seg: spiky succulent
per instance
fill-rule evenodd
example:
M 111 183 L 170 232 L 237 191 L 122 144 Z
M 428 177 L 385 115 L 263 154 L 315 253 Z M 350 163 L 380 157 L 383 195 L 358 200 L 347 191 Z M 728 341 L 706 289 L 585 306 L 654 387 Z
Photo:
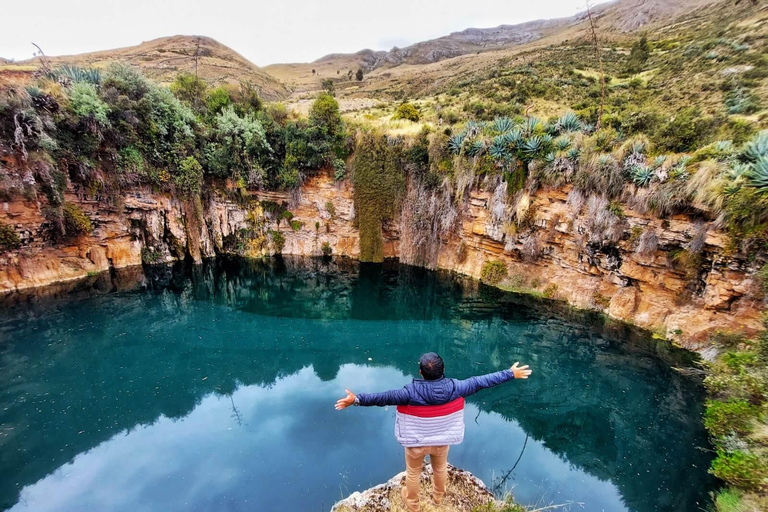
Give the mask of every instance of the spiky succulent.
M 643 187 L 648 187 L 653 179 L 655 175 L 654 169 L 648 167 L 642 166 L 636 166 L 633 170 L 632 175 L 632 179 L 634 183 L 638 186 Z
M 101 77 L 99 69 L 89 68 L 81 68 L 76 66 L 64 65 L 63 66 L 49 70 L 46 74 L 47 77 L 59 82 L 70 82 L 74 83 L 85 82 L 96 85 L 101 82 Z
M 473 137 L 480 133 L 481 129 L 481 125 L 477 121 L 471 120 L 466 123 L 464 132 L 468 137 Z
M 572 112 L 567 112 L 560 117 L 557 121 L 555 125 L 557 132 L 562 133 L 566 133 L 579 131 L 582 127 L 581 121 L 578 115 Z
M 768 191 L 768 158 L 763 158 L 752 165 L 750 169 L 744 172 L 744 175 L 748 180 L 749 185 L 758 189 L 762 192 Z
M 602 154 L 598 157 L 597 162 L 597 164 L 599 168 L 604 168 L 609 166 L 613 164 L 614 162 L 614 158 L 609 154 Z
M 509 131 L 502 135 L 506 144 L 512 147 L 519 147 L 524 141 L 523 133 L 520 127 L 516 127 L 510 131 Z
M 528 157 L 532 157 L 541 151 L 545 144 L 542 136 L 533 136 L 529 138 L 522 144 L 521 149 Z
M 455 155 L 460 155 L 462 148 L 462 146 L 466 137 L 466 132 L 461 133 L 453 136 L 449 138 L 448 142 L 448 146 L 451 153 Z
M 558 151 L 567 151 L 571 148 L 572 142 L 570 138 L 566 136 L 561 136 L 554 141 L 554 148 Z
M 580 148 L 574 147 L 568 151 L 567 156 L 568 159 L 573 162 L 577 161 L 580 157 L 581 156 L 581 152 Z
M 556 153 L 554 152 L 548 152 L 544 157 L 544 162 L 548 165 L 554 163 L 557 157 Z
M 466 150 L 466 154 L 471 157 L 474 157 L 478 155 L 483 151 L 484 147 L 484 143 L 481 139 L 477 139 L 471 142 L 470 142 Z
M 733 181 L 737 180 L 741 177 L 748 174 L 753 166 L 749 164 L 739 163 L 734 163 L 730 168 L 728 172 L 729 178 Z
M 721 153 L 731 153 L 734 151 L 734 147 L 732 141 L 728 140 L 719 140 L 714 143 L 714 148 L 716 152 Z
M 488 153 L 492 158 L 498 162 L 504 161 L 508 160 L 510 156 L 509 147 L 504 137 L 505 136 L 498 136 L 493 139 L 491 146 L 489 148 Z
M 631 152 L 640 155 L 645 155 L 646 153 L 647 147 L 645 142 L 640 140 L 635 140 L 632 144 L 631 148 Z
M 505 133 L 511 130 L 514 125 L 512 120 L 508 117 L 504 116 L 505 117 L 497 117 L 493 122 L 491 126 L 494 131 L 501 133 Z
M 768 158 L 768 130 L 763 130 L 753 137 L 750 141 L 746 143 L 740 155 L 742 160 L 753 163 L 756 163 L 761 160 Z
M 534 133 L 538 130 L 544 129 L 544 123 L 538 118 L 534 116 L 529 116 L 526 120 L 524 124 L 525 129 L 525 133 L 530 135 Z
M 668 157 L 665 155 L 660 155 L 655 158 L 653 165 L 653 168 L 658 168 L 662 167 L 667 160 Z

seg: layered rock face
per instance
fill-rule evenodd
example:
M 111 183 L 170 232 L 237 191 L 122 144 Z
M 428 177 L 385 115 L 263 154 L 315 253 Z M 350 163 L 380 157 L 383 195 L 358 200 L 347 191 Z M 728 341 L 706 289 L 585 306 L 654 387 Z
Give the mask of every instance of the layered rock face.
M 384 226 L 384 257 L 400 257 L 404 262 L 444 268 L 479 278 L 486 261 L 497 260 L 506 264 L 509 277 L 501 285 L 564 300 L 577 307 L 604 310 L 607 315 L 659 332 L 699 350 L 707 333 L 715 329 L 760 331 L 763 300 L 761 287 L 747 261 L 738 255 L 728 255 L 726 234 L 712 228 L 704 230 L 701 224 L 681 215 L 663 220 L 626 210 L 622 213 L 622 235 L 612 244 L 591 243 L 588 237 L 595 213 L 585 206 L 576 211 L 568 201 L 568 189 L 539 191 L 525 201 L 532 203 L 530 224 L 534 234 L 514 235 L 493 216 L 493 193 L 473 188 L 451 234 L 435 237 L 431 261 L 419 261 L 401 240 L 405 219 L 398 219 Z M 79 278 L 111 269 L 186 258 L 196 261 L 231 251 L 257 256 L 274 250 L 268 231 L 280 231 L 285 239 L 283 254 L 318 256 L 326 243 L 337 256 L 359 257 L 359 247 L 351 185 L 322 174 L 306 181 L 298 198 L 275 192 L 253 193 L 260 200 L 279 204 L 286 203 L 294 216 L 294 227 L 273 221 L 263 209 L 214 194 L 197 204 L 143 189 L 128 191 L 113 205 L 67 194 L 67 200 L 77 203 L 89 216 L 95 229 L 89 235 L 59 243 L 53 241 L 39 203 L 20 201 L 0 203 L 0 220 L 13 226 L 22 238 L 23 248 L 0 255 L 0 293 Z M 673 255 L 699 237 L 698 268 L 694 274 L 674 262 Z M 656 239 L 650 250 L 637 252 L 637 234 L 652 231 Z M 260 234 L 263 243 L 245 251 L 232 240 Z

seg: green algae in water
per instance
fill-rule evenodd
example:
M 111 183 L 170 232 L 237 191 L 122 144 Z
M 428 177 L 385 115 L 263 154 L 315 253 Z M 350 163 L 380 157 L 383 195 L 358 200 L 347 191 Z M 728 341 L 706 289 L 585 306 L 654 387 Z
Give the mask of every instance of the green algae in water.
M 332 406 L 345 387 L 361 393 L 399 387 L 418 375 L 417 356 L 430 349 L 443 354 L 449 376 L 460 378 L 501 369 L 519 360 L 533 367 L 533 378 L 481 392 L 467 400 L 465 443 L 451 449 L 449 461 L 476 474 L 500 494 L 510 490 L 523 505 L 575 502 L 574 511 L 695 511 L 705 507 L 715 481 L 706 473 L 711 459 L 701 420 L 701 385 L 671 368 L 690 363 L 690 357 L 621 324 L 607 324 L 601 317 L 506 293 L 454 275 L 392 264 L 362 265 L 349 261 L 280 259 L 267 262 L 220 260 L 198 267 L 162 267 L 105 274 L 27 295 L 4 296 L 0 321 L 0 509 L 40 511 L 326 511 L 341 496 L 382 482 L 403 469 L 402 450 L 393 437 L 394 408 L 352 408 L 338 413 Z

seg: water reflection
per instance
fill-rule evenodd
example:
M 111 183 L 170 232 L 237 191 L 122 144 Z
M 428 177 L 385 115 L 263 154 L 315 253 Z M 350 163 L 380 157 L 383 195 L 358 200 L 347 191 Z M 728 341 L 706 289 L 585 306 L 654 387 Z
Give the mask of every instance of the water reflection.
M 285 260 L 274 265 L 225 261 L 189 269 L 162 269 L 121 282 L 120 288 L 138 288 L 133 293 L 101 294 L 86 286 L 75 290 L 82 300 L 61 300 L 61 295 L 25 297 L 23 307 L 6 304 L 0 330 L 0 505 L 20 510 L 326 510 L 340 495 L 381 482 L 402 468 L 402 454 L 392 435 L 393 410 L 356 408 L 339 414 L 331 407 L 341 387 L 370 391 L 404 384 L 415 374 L 418 355 L 429 348 L 443 353 L 451 376 L 461 377 L 502 368 L 519 359 L 535 366 L 537 379 L 489 390 L 469 401 L 466 442 L 452 451 L 451 462 L 515 492 L 524 503 L 582 501 L 586 510 L 685 511 L 700 507 L 712 482 L 707 475 L 706 439 L 700 425 L 699 388 L 669 368 L 669 362 L 684 364 L 683 358 L 621 326 L 604 324 L 601 319 L 506 295 L 451 275 L 398 266 L 369 267 L 342 260 L 331 262 Z M 105 276 L 101 291 L 113 290 L 121 276 Z M 508 474 L 525 445 L 525 451 L 513 473 Z

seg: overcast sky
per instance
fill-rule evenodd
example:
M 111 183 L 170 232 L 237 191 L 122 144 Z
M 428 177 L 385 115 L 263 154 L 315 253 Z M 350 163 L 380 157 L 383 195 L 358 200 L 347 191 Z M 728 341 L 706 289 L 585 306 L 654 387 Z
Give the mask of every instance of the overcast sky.
M 309 62 L 330 53 L 353 52 L 366 48 L 383 50 L 441 36 L 470 27 L 492 27 L 504 24 L 513 24 L 537 19 L 570 16 L 585 8 L 585 0 L 337 0 L 310 1 L 306 0 L 39 0 L 33 3 L 20 1 L 0 0 L 3 26 L 0 32 L 0 56 L 20 60 L 30 58 L 35 50 L 31 42 L 37 43 L 48 56 L 67 55 L 134 45 L 159 37 L 180 34 L 209 36 L 230 47 L 258 65 L 282 62 Z M 606 0 L 593 0 L 593 5 Z

